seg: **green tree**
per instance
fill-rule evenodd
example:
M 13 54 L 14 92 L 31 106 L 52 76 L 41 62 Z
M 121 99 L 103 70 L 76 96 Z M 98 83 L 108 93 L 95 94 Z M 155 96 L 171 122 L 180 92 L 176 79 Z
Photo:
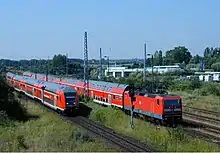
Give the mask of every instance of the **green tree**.
M 180 47 L 175 47 L 174 49 L 167 51 L 165 56 L 166 60 L 166 64 L 170 64 L 168 65 L 179 63 L 181 64 L 182 63 L 188 64 L 190 60 L 192 57 L 191 53 L 189 51 L 186 47 L 182 46 L 178 46 Z
M 52 62 L 53 66 L 53 70 L 55 73 L 56 74 L 65 74 L 66 72 L 66 56 L 65 55 L 57 54 L 59 55 L 54 55 Z
M 163 64 L 163 57 L 161 49 L 158 54 L 158 59 L 159 57 L 158 62 L 159 60 L 159 66 L 162 66 Z

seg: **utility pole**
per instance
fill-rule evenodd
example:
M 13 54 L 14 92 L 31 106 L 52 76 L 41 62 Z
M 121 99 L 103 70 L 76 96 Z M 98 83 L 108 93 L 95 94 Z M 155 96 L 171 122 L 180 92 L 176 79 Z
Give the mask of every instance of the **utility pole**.
M 36 69 L 37 61 L 36 59 L 34 69 L 35 79 L 37 79 Z
M 90 96 L 89 95 L 89 90 L 88 92 L 89 88 L 89 84 L 88 71 L 88 56 L 87 41 L 87 32 L 85 32 L 84 37 L 84 92 L 85 90 L 84 95 Z
M 108 61 L 108 77 L 109 75 L 109 69 L 110 63 L 109 56 L 107 57 Z
M 48 58 L 46 65 L 47 65 L 46 68 L 46 81 L 48 81 L 48 73 L 49 69 L 48 71 L 49 67 L 49 55 Z
M 100 47 L 100 67 L 99 71 L 100 69 L 99 74 L 99 80 L 102 80 L 102 51 Z
M 68 54 L 66 54 L 66 78 L 68 75 Z
M 145 83 L 146 77 L 146 42 L 144 45 L 144 65 L 143 76 L 143 80 Z
M 154 67 L 153 69 L 154 65 L 153 60 L 153 54 L 152 56 L 152 93 L 154 90 L 154 71 L 153 73 L 154 69 L 153 71 Z

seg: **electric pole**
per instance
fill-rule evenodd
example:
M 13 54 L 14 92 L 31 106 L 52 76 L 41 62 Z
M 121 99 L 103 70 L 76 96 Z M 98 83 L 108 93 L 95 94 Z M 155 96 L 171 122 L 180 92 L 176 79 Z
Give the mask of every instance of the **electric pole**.
M 89 88 L 89 84 L 88 71 L 88 56 L 87 41 L 87 32 L 85 32 L 84 37 L 84 92 L 85 90 L 84 95 L 90 96 L 89 95 L 89 90 L 88 92 Z
M 144 65 L 143 76 L 143 80 L 145 83 L 146 77 L 146 42 L 144 45 Z
M 66 78 L 68 75 L 68 54 L 66 54 Z
M 154 69 L 153 56 L 152 54 L 152 92 L 154 91 L 154 70 L 153 69 Z
M 99 80 L 102 80 L 102 51 L 100 47 L 100 67 L 99 71 L 100 69 L 99 74 Z
M 48 71 L 49 67 L 49 55 L 48 58 L 46 65 L 46 81 L 48 81 L 48 73 L 49 69 Z

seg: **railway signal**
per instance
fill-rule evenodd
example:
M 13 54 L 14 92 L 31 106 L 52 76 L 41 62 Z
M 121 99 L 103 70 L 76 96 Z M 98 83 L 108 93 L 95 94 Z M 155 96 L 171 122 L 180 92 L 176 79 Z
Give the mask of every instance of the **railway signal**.
M 134 84 L 133 83 L 129 85 L 129 95 L 131 99 L 131 128 L 133 129 L 134 128 L 133 115 L 134 106 L 133 102 L 136 100 L 135 95 L 134 88 Z

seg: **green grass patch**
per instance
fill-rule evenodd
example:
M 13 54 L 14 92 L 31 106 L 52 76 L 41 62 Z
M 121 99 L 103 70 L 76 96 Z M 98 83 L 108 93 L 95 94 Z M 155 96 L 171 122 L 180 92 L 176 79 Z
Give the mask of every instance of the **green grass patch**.
M 0 151 L 61 151 L 69 151 L 73 152 L 80 151 L 82 152 L 87 151 L 118 151 L 110 147 L 100 140 L 91 136 L 85 131 L 79 127 L 61 119 L 56 113 L 50 112 L 45 108 L 39 105 L 30 102 L 22 101 L 22 102 L 27 109 L 29 113 L 37 117 L 31 119 L 25 122 L 21 122 L 12 120 L 5 118 L 1 120 L 0 129 Z
M 208 110 L 220 112 L 220 105 L 219 100 L 220 102 L 220 98 L 219 96 L 211 95 L 212 94 L 203 96 L 201 95 L 199 90 L 195 90 L 191 93 L 182 91 L 171 92 L 169 93 L 173 93 L 179 95 L 183 100 L 183 104 L 185 105 Z
M 120 133 L 133 137 L 145 143 L 149 143 L 155 147 L 157 149 L 164 151 L 220 151 L 220 148 L 216 145 L 197 139 L 196 139 L 184 134 L 183 129 L 180 127 L 176 129 L 173 129 L 165 127 L 157 126 L 148 122 L 140 120 L 141 119 L 134 119 L 134 123 L 135 125 L 134 129 L 131 129 L 130 124 L 130 117 L 120 110 L 110 107 L 103 107 L 97 104 L 90 102 L 92 103 L 87 103 L 87 106 L 91 107 L 93 109 L 90 115 L 90 118 L 96 121 L 98 121 L 104 124 L 104 125 L 113 129 Z

